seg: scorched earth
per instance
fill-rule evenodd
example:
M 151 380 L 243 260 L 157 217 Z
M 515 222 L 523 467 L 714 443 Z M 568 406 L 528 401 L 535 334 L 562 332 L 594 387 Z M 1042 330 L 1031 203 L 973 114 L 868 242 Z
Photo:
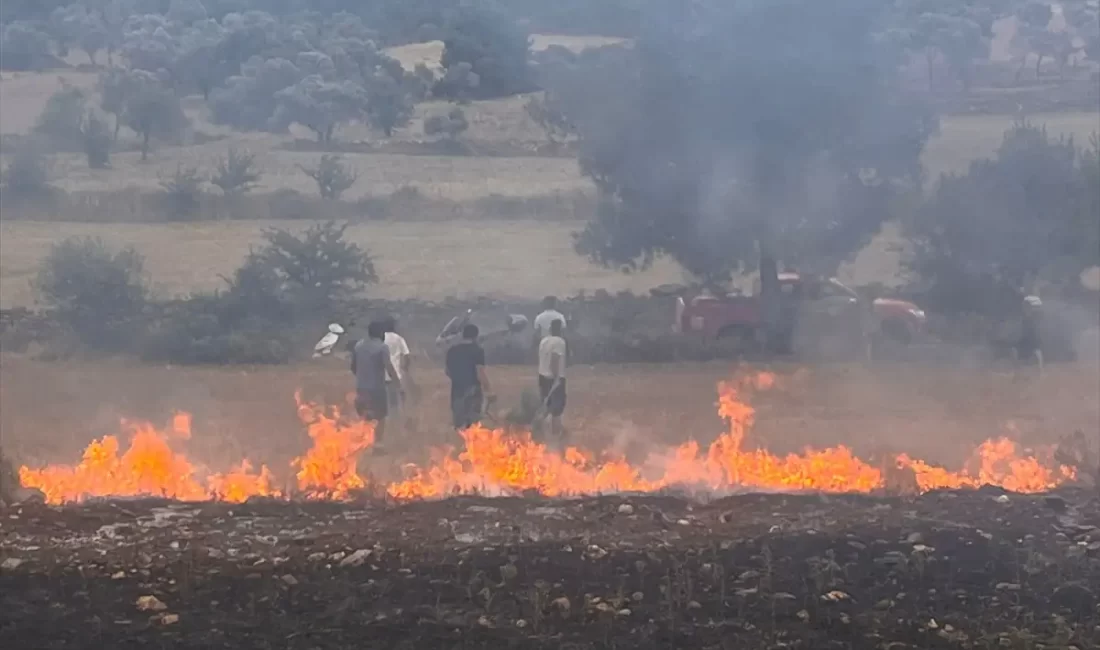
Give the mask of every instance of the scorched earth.
M 394 481 L 374 480 L 357 469 L 374 440 L 370 428 L 319 405 L 300 402 L 298 411 L 313 444 L 286 468 L 253 468 L 245 461 L 225 472 L 211 473 L 179 450 L 190 433 L 190 418 L 180 413 L 163 430 L 146 423 L 127 423 L 129 437 L 95 440 L 75 466 L 21 467 L 20 482 L 46 496 L 0 512 L 0 648 L 261 648 L 341 650 L 355 648 L 626 648 L 759 649 L 1100 648 L 1100 506 L 1093 489 L 1078 486 L 1078 469 L 1056 463 L 1051 450 L 1023 450 L 1004 438 L 985 442 L 960 472 L 901 455 L 869 463 L 842 446 L 779 456 L 744 444 L 755 414 L 749 398 L 785 381 L 763 372 L 721 384 L 718 405 L 729 429 L 707 446 L 692 442 L 657 450 L 639 464 L 579 449 L 552 450 L 522 432 L 477 427 L 464 433 L 462 450 L 441 449 Z

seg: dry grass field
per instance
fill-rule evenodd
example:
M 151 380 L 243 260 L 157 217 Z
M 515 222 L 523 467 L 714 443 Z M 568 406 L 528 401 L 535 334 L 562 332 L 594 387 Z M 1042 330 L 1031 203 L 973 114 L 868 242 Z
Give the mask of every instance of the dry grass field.
M 777 452 L 799 451 L 806 446 L 850 445 L 861 456 L 904 451 L 933 462 L 956 466 L 984 439 L 1006 435 L 1026 444 L 1052 443 L 1076 429 L 1096 433 L 1100 412 L 1095 398 L 1100 388 L 1096 367 L 1054 366 L 1041 378 L 1031 371 L 995 372 L 909 366 L 818 366 L 796 375 L 793 367 L 776 366 L 780 386 L 752 398 L 758 422 L 750 442 Z M 0 368 L 0 401 L 21 407 L 0 410 L 0 429 L 6 452 L 26 463 L 73 462 L 92 438 L 119 431 L 119 418 L 145 418 L 160 425 L 168 421 L 175 409 L 194 413 L 194 438 L 184 446 L 193 458 L 217 470 L 244 457 L 269 464 L 279 475 L 286 475 L 286 463 L 309 444 L 297 417 L 293 394 L 300 388 L 307 399 L 341 405 L 352 386 L 344 363 L 336 359 L 276 368 L 172 368 L 109 363 L 49 364 L 8 357 Z M 715 408 L 716 382 L 733 377 L 735 368 L 727 363 L 577 367 L 570 370 L 568 422 L 577 445 L 594 450 L 610 449 L 638 459 L 653 450 L 694 438 L 707 443 L 724 430 Z M 421 365 L 415 377 L 423 392 L 416 433 L 392 438 L 393 457 L 384 462 L 395 470 L 401 459 L 423 461 L 424 449 L 449 442 L 447 384 L 440 369 Z M 533 384 L 530 368 L 489 368 L 504 408 L 518 403 L 520 392 Z
M 670 260 L 659 260 L 649 270 L 628 274 L 596 266 L 574 254 L 570 236 L 582 223 L 517 221 L 464 221 L 452 223 L 413 222 L 378 222 L 352 225 L 345 236 L 372 252 L 380 280 L 368 293 L 379 298 L 437 300 L 448 297 L 487 296 L 537 298 L 547 294 L 568 295 L 599 290 L 645 292 L 659 284 L 682 282 L 685 276 Z M 49 246 L 68 236 L 96 236 L 117 247 L 132 245 L 145 256 L 148 280 L 156 296 L 169 297 L 224 287 L 219 275 L 229 276 L 244 260 L 250 247 L 262 243 L 262 228 L 269 226 L 299 230 L 307 227 L 301 222 L 273 222 L 237 221 L 188 224 L 91 224 L 0 221 L 0 307 L 33 306 L 37 297 L 31 283 Z M 840 272 L 841 279 L 854 283 L 889 282 L 898 278 L 897 234 L 890 228 Z

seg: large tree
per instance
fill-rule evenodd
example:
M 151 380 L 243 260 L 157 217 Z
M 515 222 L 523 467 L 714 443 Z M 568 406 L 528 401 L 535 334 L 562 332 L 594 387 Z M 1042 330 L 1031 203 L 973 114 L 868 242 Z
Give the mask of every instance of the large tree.
M 607 265 L 635 267 L 667 253 L 695 275 L 715 279 L 761 264 L 764 287 L 774 286 L 776 266 L 785 261 L 826 272 L 867 243 L 890 213 L 890 203 L 899 188 L 918 188 L 921 174 L 919 155 L 936 122 L 920 104 L 897 90 L 894 57 L 885 57 L 879 33 L 884 3 L 862 0 L 822 3 L 811 0 L 710 0 L 690 3 L 658 0 L 633 51 L 613 57 L 624 59 L 616 74 L 607 69 L 601 84 L 587 84 L 584 103 L 569 114 L 581 138 L 581 165 L 605 198 L 599 214 L 576 239 L 577 251 Z
M 1086 149 L 1076 146 L 1071 140 L 1050 138 L 1043 127 L 1020 123 L 1007 132 L 995 159 L 973 161 L 966 174 L 943 176 L 925 202 L 905 225 L 911 245 L 908 265 L 927 286 L 927 304 L 941 311 L 982 310 L 982 299 L 992 295 L 1014 295 L 1032 288 L 1033 282 L 1041 280 L 1059 287 L 1074 283 L 1084 269 L 1100 264 L 1100 141 L 1094 136 Z M 1009 307 L 1019 307 L 1019 298 Z

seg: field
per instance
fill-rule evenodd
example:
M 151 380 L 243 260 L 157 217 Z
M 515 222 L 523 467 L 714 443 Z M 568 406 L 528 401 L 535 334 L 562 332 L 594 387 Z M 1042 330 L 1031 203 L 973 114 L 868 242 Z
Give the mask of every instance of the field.
M 298 418 L 293 394 L 300 390 L 305 400 L 341 406 L 352 386 L 344 361 L 334 359 L 276 368 L 175 368 L 104 362 L 50 364 L 9 357 L 0 365 L 0 397 L 5 405 L 27 405 L 0 410 L 0 428 L 6 453 L 29 465 L 76 461 L 91 438 L 120 433 L 120 419 L 139 419 L 163 426 L 178 409 L 192 414 L 194 435 L 187 452 L 204 465 L 220 472 L 243 458 L 271 467 L 282 480 L 289 474 L 289 461 L 309 447 L 306 431 Z M 902 451 L 941 465 L 958 467 L 983 440 L 1007 435 L 1026 445 L 1049 445 L 1075 430 L 1095 431 L 1100 411 L 1095 399 L 1100 383 L 1096 369 L 1086 366 L 1051 366 L 1041 379 L 1032 371 L 1003 372 L 888 364 L 881 367 L 825 366 L 794 375 L 794 367 L 774 367 L 786 384 L 751 397 L 758 416 L 751 442 L 780 453 L 845 444 L 863 458 Z M 706 444 L 726 429 L 715 408 L 717 383 L 732 377 L 737 369 L 727 363 L 576 367 L 570 372 L 569 421 L 573 443 L 588 450 L 612 450 L 642 460 L 649 451 L 696 439 Z M 448 389 L 442 370 L 417 355 L 417 381 L 421 394 L 414 430 L 395 438 L 382 468 L 396 469 L 401 461 L 423 462 L 425 449 L 455 443 L 449 430 Z M 534 384 L 528 368 L 492 367 L 489 372 L 498 392 L 502 411 L 519 403 L 521 392 Z
M 639 648 L 772 649 L 1093 648 L 1100 644 L 1096 588 L 1100 581 L 1099 503 L 1075 491 L 1039 498 L 990 492 L 934 493 L 913 500 L 742 495 L 703 505 L 672 498 L 624 497 L 573 501 L 460 499 L 395 507 L 374 503 L 350 506 L 266 504 L 191 507 L 158 503 L 106 504 L 59 511 L 38 506 L 13 509 L 0 527 L 0 551 L 6 558 L 0 577 L 0 639 L 9 648 L 283 648 L 289 650 L 372 648 Z
M 1100 578 L 1100 501 L 1079 489 L 1064 487 L 1044 496 L 1004 493 L 998 489 L 930 492 L 921 496 L 754 494 L 702 499 L 628 493 L 584 499 L 462 497 L 409 503 L 369 498 L 344 503 L 253 500 L 243 504 L 113 501 L 57 508 L 31 503 L 8 508 L 0 523 L 0 642 L 12 647 L 81 648 L 90 643 L 115 648 L 480 648 L 885 648 L 1098 647 L 1097 585 Z M 747 399 L 758 411 L 747 445 L 781 452 L 846 443 L 867 459 L 899 450 L 955 470 L 979 441 L 1007 433 L 1027 446 L 1049 444 L 1074 428 L 1096 431 L 1098 382 L 1095 368 L 1053 367 L 1042 377 L 1027 371 L 999 373 L 897 366 L 876 368 L 840 366 L 801 370 L 776 366 L 778 384 Z M 194 413 L 192 440 L 172 443 L 198 464 L 221 468 L 245 456 L 289 477 L 286 461 L 309 445 L 289 394 L 302 388 L 305 398 L 338 404 L 348 386 L 347 372 L 334 361 L 292 368 L 249 370 L 153 368 L 106 364 L 48 365 L 5 357 L 0 381 L 3 403 L 27 406 L 0 411 L 5 450 L 30 465 L 76 460 L 90 437 L 118 431 L 118 416 L 165 422 L 177 408 Z M 577 368 L 570 378 L 569 426 L 578 447 L 610 450 L 634 459 L 694 436 L 705 444 L 725 428 L 714 412 L 715 382 L 736 374 L 729 365 Z M 389 450 L 359 463 L 375 481 L 399 479 L 402 461 L 423 462 L 424 448 L 453 441 L 446 432 L 445 389 L 439 369 L 427 367 L 418 376 L 424 394 L 417 433 L 400 437 Z M 529 378 L 523 370 L 492 368 L 504 405 L 514 401 Z

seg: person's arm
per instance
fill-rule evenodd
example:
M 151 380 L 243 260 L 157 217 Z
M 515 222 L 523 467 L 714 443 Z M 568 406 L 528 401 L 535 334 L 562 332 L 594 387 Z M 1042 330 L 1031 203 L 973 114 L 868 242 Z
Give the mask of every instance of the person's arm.
M 388 354 L 385 354 L 384 360 L 386 371 L 391 379 L 395 382 L 397 388 L 401 388 L 401 380 Z
M 489 381 L 486 369 L 485 362 L 484 350 L 478 348 L 475 364 L 477 368 L 477 373 L 484 397 L 490 397 L 492 394 L 491 385 Z
M 552 378 L 556 384 L 562 375 L 565 362 L 565 355 L 566 349 L 564 343 L 555 347 L 560 349 L 556 349 L 552 352 L 551 359 L 551 366 Z
M 353 375 L 357 374 L 357 367 L 356 363 L 357 357 L 356 352 L 354 347 L 352 347 L 350 358 L 350 368 Z
M 406 341 L 402 337 L 401 342 L 400 368 L 402 376 L 407 378 L 411 365 L 411 353 Z

